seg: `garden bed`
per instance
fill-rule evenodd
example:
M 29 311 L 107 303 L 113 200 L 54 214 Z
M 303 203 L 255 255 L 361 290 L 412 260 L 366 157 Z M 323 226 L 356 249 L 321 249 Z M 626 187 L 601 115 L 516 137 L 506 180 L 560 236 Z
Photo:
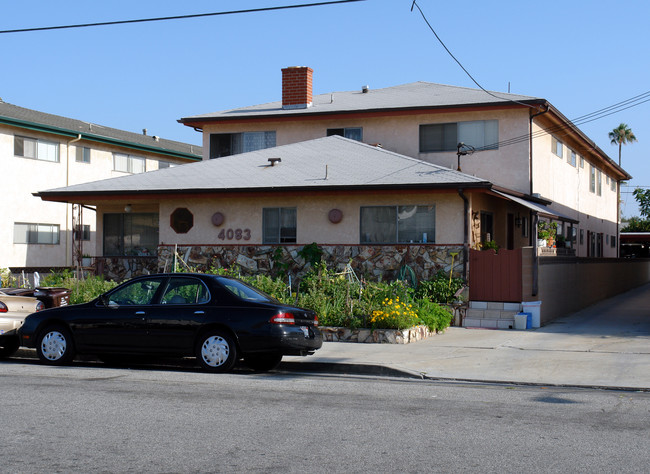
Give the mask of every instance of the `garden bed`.
M 424 339 L 437 334 L 435 331 L 431 331 L 426 325 L 420 325 L 401 330 L 393 329 L 353 329 L 341 327 L 321 327 L 320 330 L 323 335 L 323 340 L 329 342 L 377 343 L 396 344 L 406 344 Z

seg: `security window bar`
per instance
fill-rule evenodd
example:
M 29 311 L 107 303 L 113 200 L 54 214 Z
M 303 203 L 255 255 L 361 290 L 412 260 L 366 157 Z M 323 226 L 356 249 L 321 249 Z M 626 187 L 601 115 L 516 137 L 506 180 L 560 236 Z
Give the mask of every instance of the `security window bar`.
M 14 243 L 19 244 L 34 244 L 57 245 L 60 243 L 60 226 L 55 224 L 25 223 L 14 223 Z
M 435 243 L 435 205 L 410 205 L 406 206 L 375 206 L 361 207 L 360 232 L 360 243 L 386 244 L 403 243 Z
M 296 208 L 263 208 L 263 243 L 268 244 L 281 244 L 296 243 L 297 239 L 297 213 Z
M 428 124 L 420 125 L 419 136 L 420 141 L 419 146 L 421 153 L 434 152 L 457 151 L 458 143 L 462 143 L 477 150 L 493 150 L 498 149 L 499 134 L 498 133 L 498 120 L 484 120 L 482 121 L 473 121 L 453 123 Z
M 344 137 L 350 139 L 358 141 L 362 141 L 363 137 L 363 129 L 360 127 L 349 127 L 347 128 L 337 128 L 327 129 L 327 136 L 332 136 L 336 135 Z
M 42 160 L 40 161 L 59 162 L 59 144 L 57 143 L 44 140 L 40 140 L 18 136 L 14 136 L 14 155 L 21 157 Z

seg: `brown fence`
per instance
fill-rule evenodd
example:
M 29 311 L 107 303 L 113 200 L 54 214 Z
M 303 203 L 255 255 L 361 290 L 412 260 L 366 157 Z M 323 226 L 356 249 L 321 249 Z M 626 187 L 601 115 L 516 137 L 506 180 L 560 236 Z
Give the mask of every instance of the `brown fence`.
M 470 249 L 469 268 L 469 296 L 472 301 L 522 302 L 522 253 L 521 249 L 510 250 L 500 249 L 498 255 L 492 250 L 479 251 Z

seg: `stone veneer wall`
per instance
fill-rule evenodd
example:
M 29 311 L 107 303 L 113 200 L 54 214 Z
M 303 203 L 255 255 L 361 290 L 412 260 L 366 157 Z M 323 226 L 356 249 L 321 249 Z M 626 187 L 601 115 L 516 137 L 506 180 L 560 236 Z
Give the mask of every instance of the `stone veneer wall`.
M 102 275 L 107 279 L 119 282 L 141 275 L 154 273 L 158 273 L 158 261 L 156 257 L 94 257 L 95 274 Z
M 453 277 L 462 277 L 463 265 L 463 245 L 410 244 L 412 245 L 324 245 L 318 247 L 323 251 L 322 260 L 331 268 L 343 270 L 349 262 L 359 277 L 374 280 L 394 280 L 404 264 L 411 267 L 419 280 L 432 279 L 440 270 L 448 274 L 452 265 L 452 253 L 457 253 L 453 259 Z M 299 254 L 303 245 L 219 246 L 183 246 L 161 245 L 158 248 L 158 271 L 171 271 L 174 264 L 174 253 L 194 270 L 205 271 L 211 267 L 220 268 L 240 267 L 243 274 L 253 274 L 257 273 L 276 274 L 286 270 L 294 278 L 301 278 L 311 267 Z

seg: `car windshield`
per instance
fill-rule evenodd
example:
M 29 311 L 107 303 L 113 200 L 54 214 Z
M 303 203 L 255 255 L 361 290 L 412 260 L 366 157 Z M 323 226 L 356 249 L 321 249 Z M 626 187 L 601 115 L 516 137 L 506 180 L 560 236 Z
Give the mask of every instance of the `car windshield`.
M 218 278 L 219 282 L 231 293 L 237 297 L 246 301 L 265 302 L 277 302 L 272 297 L 238 280 L 226 278 Z

